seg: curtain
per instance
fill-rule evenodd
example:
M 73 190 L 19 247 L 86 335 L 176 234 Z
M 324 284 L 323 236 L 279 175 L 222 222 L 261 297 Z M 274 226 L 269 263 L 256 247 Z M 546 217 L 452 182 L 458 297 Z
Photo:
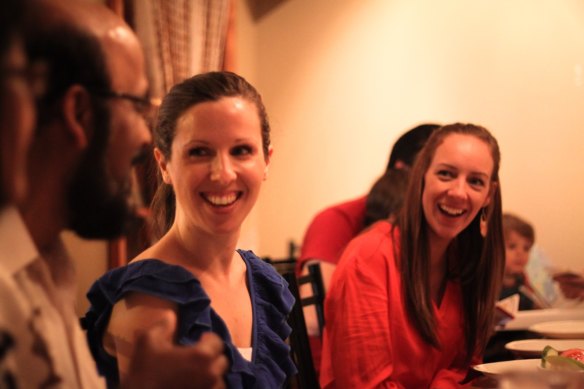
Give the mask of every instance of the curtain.
M 134 28 L 143 44 L 148 64 L 148 76 L 150 83 L 152 96 L 160 98 L 175 84 L 195 74 L 215 70 L 223 70 L 230 12 L 230 0 L 134 0 L 133 9 Z

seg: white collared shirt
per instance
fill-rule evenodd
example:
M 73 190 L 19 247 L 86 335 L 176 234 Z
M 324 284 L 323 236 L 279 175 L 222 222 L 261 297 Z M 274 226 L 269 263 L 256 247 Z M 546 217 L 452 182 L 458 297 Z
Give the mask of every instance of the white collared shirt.
M 14 208 L 0 209 L 0 377 L 12 376 L 18 388 L 105 388 L 104 380 L 98 376 L 95 364 L 90 354 L 86 340 L 73 307 L 62 300 L 59 289 L 54 283 L 46 262 L 39 255 L 18 211 Z M 1 388 L 5 382 L 0 382 Z

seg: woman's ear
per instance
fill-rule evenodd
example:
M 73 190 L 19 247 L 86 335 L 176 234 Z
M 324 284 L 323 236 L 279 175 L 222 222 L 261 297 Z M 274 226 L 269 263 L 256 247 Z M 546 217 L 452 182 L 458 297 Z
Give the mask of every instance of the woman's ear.
M 269 167 L 271 159 L 273 152 L 273 148 L 271 145 L 268 150 L 268 152 L 265 158 L 266 165 L 264 169 L 264 174 L 263 179 L 266 180 L 267 180 Z
M 490 186 L 488 195 L 487 196 L 484 203 L 483 202 L 483 207 L 484 207 L 488 206 L 491 202 L 494 196 L 498 189 L 498 182 L 494 181 L 492 181 Z
M 93 135 L 92 118 L 94 114 L 90 95 L 86 88 L 80 85 L 76 84 L 68 88 L 64 95 L 60 106 L 61 112 L 65 127 L 79 149 L 85 149 Z
M 155 147 L 153 153 L 154 151 L 154 156 L 161 174 L 163 181 L 167 184 L 172 185 L 172 182 L 171 177 L 167 169 L 167 162 L 165 157 L 163 153 L 156 147 Z

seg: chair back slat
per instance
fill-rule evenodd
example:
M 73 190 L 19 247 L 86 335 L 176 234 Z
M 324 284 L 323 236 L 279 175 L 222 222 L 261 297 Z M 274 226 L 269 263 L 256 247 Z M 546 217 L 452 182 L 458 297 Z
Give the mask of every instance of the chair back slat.
M 320 265 L 321 264 L 315 263 L 308 265 L 309 279 L 312 289 L 312 297 L 315 302 L 310 302 L 302 305 L 307 305 L 314 304 L 317 316 L 317 319 L 319 327 L 319 333 L 322 335 L 325 323 L 324 310 L 324 306 L 325 292 Z
M 313 361 L 310 349 L 310 345 L 303 312 L 301 299 L 299 293 L 297 280 L 294 272 L 290 271 L 283 274 L 284 279 L 288 282 L 290 291 L 296 300 L 288 319 L 288 323 L 292 328 L 292 332 L 290 336 L 290 344 L 292 352 L 298 371 L 298 385 L 300 389 L 318 389 L 320 388 L 314 368 Z

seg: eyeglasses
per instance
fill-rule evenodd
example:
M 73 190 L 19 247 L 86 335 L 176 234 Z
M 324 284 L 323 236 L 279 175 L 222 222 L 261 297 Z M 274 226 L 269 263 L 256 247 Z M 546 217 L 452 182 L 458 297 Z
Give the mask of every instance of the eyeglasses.
M 153 125 L 156 119 L 157 109 L 159 105 L 158 99 L 138 96 L 126 93 L 122 93 L 109 90 L 92 92 L 97 96 L 108 99 L 117 99 L 126 100 L 132 103 L 135 111 L 140 114 L 148 125 Z

